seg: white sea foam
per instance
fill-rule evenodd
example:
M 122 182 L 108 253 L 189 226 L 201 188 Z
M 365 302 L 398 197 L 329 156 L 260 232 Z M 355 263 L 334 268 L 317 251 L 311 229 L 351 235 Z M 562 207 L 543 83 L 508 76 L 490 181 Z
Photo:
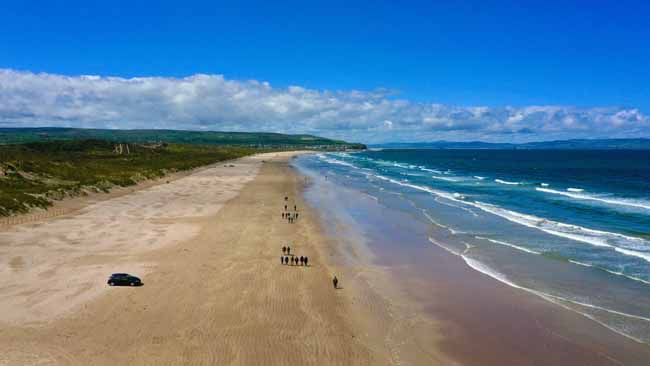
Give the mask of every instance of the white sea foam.
M 454 255 L 458 256 L 462 256 L 462 253 L 454 249 L 452 249 L 440 243 L 433 239 L 434 238 L 429 237 L 428 240 L 433 244 L 441 248 Z
M 479 180 L 484 180 L 485 178 L 486 177 L 479 176 L 475 176 L 473 177 Z
M 508 185 L 519 185 L 522 183 L 518 182 L 512 182 L 499 179 L 497 179 L 493 180 L 497 183 Z
M 446 181 L 451 182 L 460 182 L 460 179 L 446 177 L 436 176 L 431 176 L 431 178 L 438 180 Z
M 593 195 L 574 193 L 567 192 L 561 191 L 545 188 L 541 188 L 537 187 L 536 190 L 547 193 L 561 195 L 577 199 L 584 200 L 589 200 L 596 201 L 612 205 L 617 205 L 648 209 L 650 210 L 650 202 L 641 201 L 637 201 L 619 198 L 603 197 Z
M 628 279 L 644 283 L 650 285 L 650 281 L 646 280 L 633 276 L 628 275 L 621 272 L 619 272 L 611 270 L 598 266 L 591 264 L 578 261 L 569 259 L 568 261 L 571 263 L 582 266 L 586 267 L 593 268 L 615 275 L 624 277 Z
M 572 192 L 582 192 L 585 190 L 578 188 L 567 188 L 567 191 Z
M 428 187 L 402 182 L 379 175 L 372 174 L 372 176 L 392 183 L 427 192 L 446 199 L 475 207 L 487 212 L 501 217 L 509 221 L 545 232 L 549 234 L 596 246 L 609 248 L 623 255 L 637 257 L 650 262 L 650 244 L 646 240 L 621 234 L 585 228 L 580 226 L 562 223 L 512 211 L 493 205 L 476 201 L 461 200 L 446 192 L 432 189 Z
M 532 254 L 536 254 L 538 255 L 542 253 L 520 246 L 503 241 L 488 238 L 479 236 L 475 236 L 475 238 L 482 240 L 484 240 L 497 244 L 506 246 L 522 251 Z
M 547 183 L 541 183 L 539 184 L 543 187 L 547 187 L 550 185 Z
M 524 287 L 510 280 L 504 275 L 481 262 L 466 255 L 467 249 L 462 253 L 445 246 L 431 238 L 428 239 L 431 243 L 449 252 L 454 255 L 461 257 L 468 266 L 476 271 L 488 276 L 511 287 L 525 291 L 540 297 L 546 300 L 582 315 L 600 324 L 614 332 L 641 343 L 647 343 L 644 340 L 637 338 L 618 329 L 598 319 L 593 315 L 580 311 L 573 307 L 565 305 L 565 303 L 581 306 L 587 308 L 605 312 L 627 318 L 641 321 L 650 322 L 650 318 L 640 316 L 626 313 L 567 298 Z
M 625 273 L 610 270 L 599 266 L 570 259 L 568 259 L 569 262 L 578 265 L 586 267 L 596 268 L 605 272 L 615 275 L 624 277 L 629 279 L 647 284 L 650 284 L 650 281 L 645 280 L 640 278 L 624 274 Z M 475 236 L 475 238 L 489 241 L 493 243 L 506 246 L 511 247 L 518 250 L 533 254 L 539 255 L 544 253 L 506 242 L 479 236 Z
M 439 170 L 431 169 L 423 167 L 420 167 L 420 170 L 428 172 L 430 172 L 438 174 L 443 174 L 443 172 Z
M 344 161 L 332 158 L 328 158 L 328 157 L 322 154 L 318 154 L 317 157 L 326 162 L 331 164 L 335 164 L 349 167 L 357 169 L 358 168 L 354 165 Z
M 638 257 L 650 262 L 650 243 L 640 238 L 632 237 L 621 234 L 591 229 L 540 218 L 532 215 L 528 215 L 505 209 L 497 206 L 479 202 L 466 202 L 485 211 L 497 215 L 511 221 L 522 225 L 540 230 L 549 234 L 596 246 L 609 248 L 625 255 Z

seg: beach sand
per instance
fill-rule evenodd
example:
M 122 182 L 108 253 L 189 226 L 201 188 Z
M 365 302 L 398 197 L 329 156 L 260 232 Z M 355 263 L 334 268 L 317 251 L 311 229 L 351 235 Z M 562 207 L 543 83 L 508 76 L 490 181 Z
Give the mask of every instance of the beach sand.
M 472 272 L 442 251 L 432 251 L 433 257 L 418 252 L 421 261 L 432 260 L 432 273 L 422 273 L 424 282 L 415 277 L 405 286 L 396 286 L 400 270 L 377 264 L 362 235 L 357 236 L 343 216 L 333 223 L 303 201 L 303 190 L 311 183 L 288 164 L 297 153 L 272 153 L 203 168 L 186 175 L 99 200 L 94 198 L 64 215 L 2 228 L 0 240 L 0 365 L 450 365 L 639 364 L 646 353 L 637 346 L 619 340 L 614 344 L 603 334 L 605 346 L 593 340 L 603 330 L 582 318 Z M 142 277 L 143 287 L 108 287 L 105 282 L 112 272 L 128 272 Z M 293 254 L 309 256 L 309 267 L 280 265 L 281 246 L 290 245 Z M 287 195 L 289 207 L 298 206 L 300 218 L 291 225 L 281 217 Z M 339 290 L 334 290 L 331 281 L 335 273 L 341 281 Z M 579 338 L 585 332 L 586 341 L 575 342 L 564 335 Z M 338 235 L 333 235 L 328 226 L 335 225 Z M 609 346 L 617 347 L 616 354 L 608 353 Z
M 358 288 L 340 271 L 341 289 L 333 290 L 331 279 L 335 272 L 333 240 L 322 234 L 318 218 L 303 205 L 301 194 L 302 179 L 286 164 L 292 153 L 280 153 L 243 158 L 234 162 L 235 167 L 214 166 L 174 181 L 92 204 L 72 214 L 4 229 L 0 234 L 0 365 L 181 365 L 379 365 L 392 363 L 396 357 L 385 341 L 390 316 L 380 297 L 369 296 L 373 291 Z M 108 275 L 114 272 L 127 272 L 140 276 L 145 284 L 141 287 L 110 287 L 105 284 Z M 280 265 L 281 246 L 289 244 L 295 254 L 309 256 L 309 267 Z M 285 195 L 290 197 L 289 204 L 298 206 L 301 216 L 295 224 L 289 224 L 281 218 Z

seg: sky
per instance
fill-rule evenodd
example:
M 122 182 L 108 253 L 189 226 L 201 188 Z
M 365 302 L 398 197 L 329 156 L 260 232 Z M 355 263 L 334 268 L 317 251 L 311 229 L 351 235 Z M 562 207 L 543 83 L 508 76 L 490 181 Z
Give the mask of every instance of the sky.
M 0 3 L 0 127 L 62 126 L 104 128 L 157 128 L 308 133 L 370 143 L 394 141 L 472 140 L 521 142 L 573 138 L 650 137 L 650 3 L 639 1 L 419 1 L 329 1 L 325 2 L 213 1 L 121 1 L 97 2 L 71 1 L 7 1 Z

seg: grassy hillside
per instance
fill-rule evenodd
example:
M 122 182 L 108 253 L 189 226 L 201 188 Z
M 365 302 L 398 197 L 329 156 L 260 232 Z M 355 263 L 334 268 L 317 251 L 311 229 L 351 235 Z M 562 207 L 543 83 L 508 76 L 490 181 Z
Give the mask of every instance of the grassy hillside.
M 82 194 L 86 190 L 107 190 L 114 186 L 125 186 L 134 185 L 139 181 L 162 176 L 170 172 L 186 170 L 220 161 L 241 157 L 261 150 L 244 147 L 227 147 L 169 144 L 117 144 L 109 141 L 95 140 L 76 140 L 68 141 L 33 142 L 22 144 L 0 145 L 0 217 L 29 211 L 32 207 L 46 207 L 51 205 L 52 201 L 66 196 Z
M 60 140 L 98 139 L 112 141 L 141 143 L 162 141 L 170 143 L 206 145 L 221 145 L 287 149 L 292 148 L 327 149 L 334 150 L 348 148 L 363 149 L 364 145 L 328 139 L 310 135 L 290 135 L 274 133 L 219 132 L 211 131 L 146 130 L 116 130 L 94 129 L 60 128 L 0 128 L 0 144 L 24 143 L 29 142 Z

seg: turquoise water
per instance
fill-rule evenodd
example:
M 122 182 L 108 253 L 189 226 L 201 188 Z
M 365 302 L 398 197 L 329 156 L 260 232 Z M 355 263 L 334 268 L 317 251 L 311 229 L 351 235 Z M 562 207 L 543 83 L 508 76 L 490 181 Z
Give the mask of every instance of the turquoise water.
M 382 150 L 357 153 L 331 153 L 301 157 L 297 164 L 313 174 L 362 192 L 381 203 L 384 209 L 406 212 L 431 228 L 425 240 L 462 258 L 468 266 L 506 284 L 542 297 L 561 306 L 580 313 L 618 333 L 644 343 L 650 342 L 650 151 L 549 151 L 527 150 Z

